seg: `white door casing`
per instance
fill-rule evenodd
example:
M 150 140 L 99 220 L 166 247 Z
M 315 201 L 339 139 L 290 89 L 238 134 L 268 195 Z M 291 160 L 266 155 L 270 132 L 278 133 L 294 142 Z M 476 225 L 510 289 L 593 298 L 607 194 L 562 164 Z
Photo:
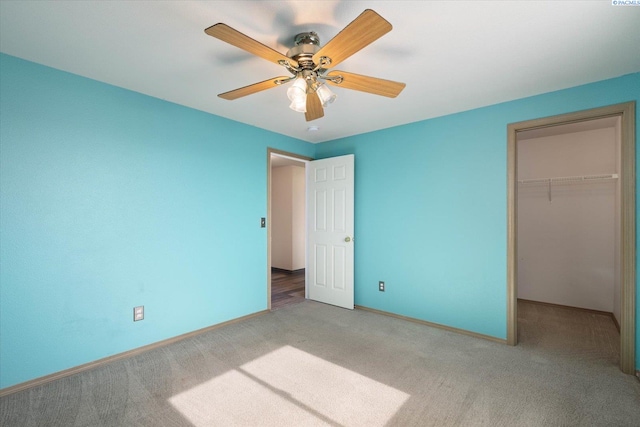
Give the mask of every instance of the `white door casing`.
M 354 154 L 313 161 L 307 163 L 307 267 L 306 272 L 307 298 L 349 309 L 354 309 Z

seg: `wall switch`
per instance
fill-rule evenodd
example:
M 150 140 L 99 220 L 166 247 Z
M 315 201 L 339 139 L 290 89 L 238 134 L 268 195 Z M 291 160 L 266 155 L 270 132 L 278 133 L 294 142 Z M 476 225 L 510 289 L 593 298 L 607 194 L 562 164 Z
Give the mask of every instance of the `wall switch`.
M 260 223 L 261 228 L 265 228 L 266 226 L 266 218 L 262 217 Z
M 379 290 L 380 292 L 384 292 L 385 290 L 385 282 L 383 281 L 379 281 Z
M 133 317 L 134 322 L 137 321 L 143 320 L 144 318 L 144 306 L 137 306 L 139 307 L 134 307 L 134 319 Z

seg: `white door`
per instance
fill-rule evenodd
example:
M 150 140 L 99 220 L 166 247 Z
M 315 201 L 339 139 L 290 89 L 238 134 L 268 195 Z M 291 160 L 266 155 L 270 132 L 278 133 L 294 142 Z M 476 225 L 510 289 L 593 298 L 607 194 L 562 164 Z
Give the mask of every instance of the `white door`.
M 350 309 L 354 307 L 353 271 L 354 263 L 354 155 L 336 157 L 308 162 L 307 169 L 307 267 L 306 273 L 307 295 L 309 299 Z

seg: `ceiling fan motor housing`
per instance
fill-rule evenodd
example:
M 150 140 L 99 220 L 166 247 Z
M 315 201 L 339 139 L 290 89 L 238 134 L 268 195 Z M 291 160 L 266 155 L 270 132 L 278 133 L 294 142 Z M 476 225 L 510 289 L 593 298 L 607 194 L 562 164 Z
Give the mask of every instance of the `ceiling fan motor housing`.
M 287 57 L 294 59 L 298 63 L 300 68 L 305 69 L 312 69 L 316 67 L 312 59 L 314 54 L 320 50 L 320 40 L 316 32 L 306 32 L 296 35 L 294 39 L 295 47 L 291 48 L 287 53 Z

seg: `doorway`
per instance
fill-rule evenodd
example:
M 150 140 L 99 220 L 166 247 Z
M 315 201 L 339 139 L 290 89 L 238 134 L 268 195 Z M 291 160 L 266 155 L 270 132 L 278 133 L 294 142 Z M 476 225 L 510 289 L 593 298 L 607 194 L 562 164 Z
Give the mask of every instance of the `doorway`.
M 517 214 L 518 198 L 518 148 L 517 144 L 518 136 L 528 132 L 542 132 L 551 127 L 562 125 L 588 125 L 588 122 L 610 118 L 620 121 L 619 136 L 620 141 L 618 157 L 619 203 L 620 211 L 618 228 L 619 232 L 616 247 L 619 271 L 619 297 L 613 310 L 619 314 L 620 332 L 620 368 L 624 373 L 635 374 L 635 293 L 636 289 L 635 234 L 635 103 L 626 103 L 591 110 L 511 124 L 508 127 L 508 248 L 507 271 L 508 275 L 507 286 L 507 341 L 511 346 L 518 343 L 517 320 L 518 276 Z M 548 197 L 551 198 L 551 181 L 549 181 Z
M 306 165 L 310 158 L 273 149 L 267 149 L 267 182 L 268 188 L 267 237 L 268 241 L 267 260 L 267 293 L 268 309 L 272 310 L 303 301 L 306 297 L 306 285 L 305 280 L 306 258 L 305 254 L 306 238 L 305 201 L 306 197 L 305 174 Z
M 274 164 L 304 166 L 304 195 L 297 195 L 298 201 L 304 202 L 303 214 L 298 217 L 298 233 L 301 238 L 297 248 L 292 248 L 288 253 L 298 256 L 300 265 L 304 265 L 304 297 L 322 303 L 330 304 L 347 309 L 354 309 L 354 186 L 355 174 L 353 154 L 314 160 L 291 153 L 267 149 L 267 195 L 267 219 L 266 224 L 267 232 L 267 293 L 268 309 L 272 311 L 274 302 L 273 271 L 276 249 L 275 236 L 275 226 L 276 216 L 274 189 L 276 174 Z M 287 264 L 285 269 L 300 270 Z M 300 295 L 286 295 L 300 300 Z

